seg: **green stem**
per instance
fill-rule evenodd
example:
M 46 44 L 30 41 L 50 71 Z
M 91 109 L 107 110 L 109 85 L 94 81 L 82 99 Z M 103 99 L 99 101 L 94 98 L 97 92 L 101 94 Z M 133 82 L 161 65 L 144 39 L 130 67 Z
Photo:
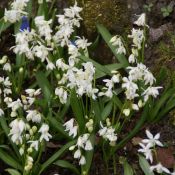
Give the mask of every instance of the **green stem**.
M 102 148 L 104 161 L 105 163 L 105 167 L 106 175 L 108 175 L 109 174 L 108 169 L 109 169 L 108 164 L 108 160 L 106 155 L 105 146 L 105 142 L 104 140 Z
M 116 158 L 114 153 L 113 158 L 113 163 L 114 175 L 117 175 L 116 162 Z
M 143 30 L 144 37 L 143 41 L 142 46 L 141 58 L 141 62 L 144 63 L 144 58 L 145 48 L 146 34 L 146 26 L 144 26 L 144 32 Z

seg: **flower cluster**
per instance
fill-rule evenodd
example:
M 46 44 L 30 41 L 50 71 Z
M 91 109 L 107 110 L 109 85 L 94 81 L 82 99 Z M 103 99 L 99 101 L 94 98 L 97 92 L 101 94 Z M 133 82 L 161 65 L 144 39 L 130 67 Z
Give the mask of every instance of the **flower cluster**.
M 100 137 L 101 135 L 104 139 L 109 141 L 111 146 L 115 146 L 117 139 L 117 134 L 115 133 L 115 129 L 112 127 L 110 122 L 108 118 L 106 121 L 107 124 L 108 125 L 104 127 L 102 123 L 100 123 L 101 128 L 98 132 Z
M 86 160 L 84 155 L 83 154 L 83 150 L 85 151 L 89 151 L 93 149 L 92 144 L 90 140 L 90 134 L 88 133 L 84 133 L 86 134 L 81 135 L 78 137 L 76 145 L 71 146 L 71 147 L 68 149 L 72 151 L 76 149 L 76 151 L 74 153 L 74 157 L 75 159 L 79 159 L 79 164 L 82 165 L 86 164 Z
M 84 133 L 86 134 L 83 134 L 79 136 L 78 136 L 76 145 L 71 146 L 69 149 L 71 151 L 75 150 L 74 154 L 74 158 L 77 159 L 79 159 L 79 164 L 82 165 L 86 164 L 86 160 L 84 154 L 83 156 L 83 151 L 89 151 L 93 149 L 90 139 L 90 134 L 88 133 Z M 72 136 L 74 139 L 78 134 L 78 127 L 79 126 L 75 125 L 75 120 L 72 118 L 63 125 L 64 126 L 67 128 L 64 130 L 69 132 L 69 136 Z M 89 132 L 92 132 L 93 120 L 91 119 L 86 125 L 88 129 Z M 92 127 L 91 128 L 91 129 L 88 128 Z
M 26 6 L 28 5 L 26 4 L 30 1 L 28 0 L 13 0 L 15 1 L 11 3 L 11 8 L 10 10 L 6 10 L 5 8 L 5 12 L 4 19 L 5 21 L 9 21 L 10 23 L 14 23 L 18 21 L 20 21 L 22 16 L 27 15 L 27 12 L 24 11 Z
M 160 133 L 159 133 L 154 136 L 151 134 L 149 130 L 146 130 L 147 139 L 143 139 L 141 143 L 138 144 L 142 147 L 137 151 L 143 153 L 146 158 L 146 159 L 150 161 L 150 163 L 153 163 L 153 153 L 157 154 L 156 153 L 156 148 L 155 150 L 156 146 L 164 147 L 163 146 L 163 144 L 159 141 L 160 135 Z M 168 174 L 172 174 L 173 175 L 174 173 L 174 172 L 172 173 L 165 167 L 159 162 L 157 165 L 151 165 L 150 167 L 150 171 L 155 171 L 160 174 L 164 173 Z
M 77 6 L 77 3 L 76 0 L 74 6 L 64 9 L 64 14 L 62 15 L 57 15 L 58 19 L 58 23 L 61 24 L 58 26 L 58 30 L 54 36 L 54 42 L 61 46 L 69 45 L 69 39 L 71 35 L 74 31 L 74 27 L 80 27 L 80 20 L 82 20 L 82 19 L 79 14 L 82 10 L 83 9 Z

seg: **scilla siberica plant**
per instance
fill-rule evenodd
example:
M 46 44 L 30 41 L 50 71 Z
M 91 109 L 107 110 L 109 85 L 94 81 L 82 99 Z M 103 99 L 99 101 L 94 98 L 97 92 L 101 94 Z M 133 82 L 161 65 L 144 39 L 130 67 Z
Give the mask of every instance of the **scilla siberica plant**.
M 145 20 L 145 14 L 140 15 L 135 24 L 142 29 L 133 29 L 128 37 L 132 42 L 131 49 L 126 49 L 126 44 L 119 35 L 112 37 L 106 29 L 102 25 L 97 25 L 99 32 L 107 43 L 118 60 L 118 63 L 103 66 L 89 58 L 88 47 L 90 44 L 85 37 L 76 36 L 76 29 L 80 27 L 80 23 L 82 19 L 80 14 L 83 9 L 77 5 L 76 0 L 74 5 L 69 8 L 64 9 L 63 14 L 55 15 L 50 20 L 48 11 L 52 10 L 53 6 L 48 10 L 48 1 L 38 1 L 39 7 L 36 17 L 30 23 L 27 15 L 28 7 L 32 6 L 32 0 L 25 0 L 21 1 L 15 0 L 11 5 L 11 10 L 5 10 L 4 23 L 15 23 L 15 45 L 10 48 L 16 55 L 16 63 L 5 56 L 0 60 L 2 75 L 0 78 L 0 117 L 1 126 L 9 140 L 11 147 L 5 148 L 11 150 L 12 154 L 7 155 L 3 149 L 0 149 L 0 154 L 3 161 L 14 169 L 6 169 L 10 173 L 14 172 L 25 175 L 33 175 L 40 174 L 52 164 L 58 165 L 71 170 L 76 174 L 80 174 L 79 170 L 75 166 L 64 160 L 59 160 L 64 153 L 71 151 L 73 156 L 81 167 L 81 174 L 86 175 L 89 173 L 95 149 L 102 150 L 107 172 L 108 170 L 108 161 L 113 157 L 114 167 L 114 174 L 116 174 L 115 151 L 126 143 L 140 128 L 144 124 L 149 100 L 158 97 L 161 87 L 155 85 L 156 79 L 143 62 L 144 62 L 144 53 L 146 30 L 148 27 Z M 141 118 L 136 127 L 126 138 L 122 139 L 120 135 L 125 126 L 138 111 L 142 114 Z M 42 154 L 51 139 L 60 143 L 63 146 L 55 152 L 43 163 L 41 163 Z M 53 25 L 56 17 L 57 21 L 56 27 Z M 103 80 L 98 84 L 96 79 Z M 99 143 L 95 142 L 98 136 Z M 7 156 L 8 160 L 2 157 Z M 69 110 L 70 114 L 66 114 Z

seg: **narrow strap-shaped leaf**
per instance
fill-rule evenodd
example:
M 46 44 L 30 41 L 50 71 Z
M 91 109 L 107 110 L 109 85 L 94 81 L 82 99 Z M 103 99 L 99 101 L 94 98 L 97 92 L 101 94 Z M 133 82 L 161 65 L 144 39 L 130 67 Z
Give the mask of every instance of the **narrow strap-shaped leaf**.
M 110 114 L 112 110 L 113 105 L 113 101 L 110 100 L 104 108 L 101 114 L 102 120 L 104 121 Z
M 95 134 L 92 134 L 90 137 L 91 145 L 92 143 L 93 150 L 89 151 L 86 151 L 85 156 L 86 160 L 86 164 L 82 166 L 83 171 L 85 171 L 87 175 L 88 174 L 90 174 L 88 172 L 90 171 L 91 165 L 93 162 L 92 162 L 94 151 L 95 138 Z
M 59 167 L 65 168 L 70 170 L 77 175 L 80 175 L 80 173 L 76 167 L 72 164 L 67 161 L 63 160 L 59 160 L 55 162 L 54 161 L 54 165 L 61 166 Z
M 54 117 L 48 117 L 47 120 L 48 120 L 50 125 L 57 131 L 62 135 L 68 139 L 70 140 L 70 138 L 68 134 L 66 134 L 68 133 L 64 131 L 65 129 L 62 124 L 57 121 Z
M 174 108 L 175 108 L 175 98 L 173 98 L 170 102 L 169 100 L 169 104 L 168 102 L 165 107 L 161 109 L 161 110 L 158 114 L 154 121 L 155 122 L 157 122 L 163 118 L 161 117 L 164 117 L 168 112 Z
M 13 157 L 11 157 L 9 153 L 4 151 L 0 148 L 0 159 L 6 163 L 8 165 L 14 168 L 22 171 L 23 168 L 22 167 Z
M 112 37 L 112 36 L 108 30 L 102 25 L 101 24 L 97 24 L 97 28 L 99 32 L 109 47 L 115 56 L 117 58 L 119 62 L 123 64 L 123 67 L 127 67 L 129 64 L 125 56 L 120 54 L 117 54 L 116 49 L 110 42 L 110 40 Z
M 163 105 L 167 102 L 168 98 L 170 98 L 174 92 L 175 90 L 175 88 L 171 88 L 171 89 L 166 90 L 162 95 L 158 101 L 157 100 L 156 104 L 150 112 L 150 117 L 151 121 L 155 120 L 156 117 L 159 111 Z
M 40 71 L 36 73 L 36 76 L 37 82 L 39 86 L 42 90 L 42 91 L 44 94 L 44 96 L 48 103 L 49 103 L 51 99 L 52 93 L 53 92 L 50 84 L 45 74 L 43 73 L 45 72 Z
M 40 170 L 39 175 L 47 168 L 55 161 L 61 157 L 59 156 L 62 156 L 69 148 L 71 146 L 75 144 L 75 141 L 70 141 L 72 142 L 69 142 L 66 144 L 60 149 L 55 153 L 45 162 L 41 165 L 41 169 Z
M 0 21 L 0 36 L 1 34 L 1 33 L 7 29 L 7 28 L 11 26 L 11 23 L 7 22 L 4 21 L 4 18 L 1 18 Z
M 94 111 L 95 117 L 95 127 L 99 125 L 99 124 L 102 119 L 101 112 L 99 104 L 99 102 L 96 98 L 96 100 L 91 100 L 92 106 L 91 104 L 92 108 L 91 110 Z
M 47 21 L 48 17 L 48 13 L 49 11 L 48 6 L 46 0 L 43 0 L 43 3 L 39 5 L 38 12 L 37 11 L 37 16 L 44 16 Z
M 113 96 L 113 100 L 116 106 L 121 110 L 122 110 L 123 105 L 121 101 L 117 96 Z
M 138 154 L 139 158 L 139 164 L 141 168 L 145 175 L 154 175 L 154 173 L 150 171 L 150 166 L 148 162 L 143 156 L 139 155 Z
M 14 169 L 11 169 L 9 168 L 5 170 L 7 172 L 11 175 L 21 175 L 21 173 Z
M 9 129 L 7 125 L 7 123 L 5 117 L 0 117 L 0 122 L 1 126 L 5 133 L 7 138 L 8 138 L 11 145 L 12 145 L 13 149 L 18 157 L 19 159 L 20 157 L 19 152 L 17 147 L 12 141 L 8 135 L 9 133 Z
M 83 133 L 85 125 L 85 121 L 84 114 L 83 110 L 82 105 L 79 98 L 77 96 L 76 92 L 73 90 L 71 93 L 70 102 L 72 110 L 78 123 L 79 127 L 79 128 L 80 133 Z
M 129 164 L 126 160 L 123 165 L 124 169 L 124 175 L 133 175 L 134 173 L 133 174 L 133 169 L 132 168 L 130 164 L 129 166 Z

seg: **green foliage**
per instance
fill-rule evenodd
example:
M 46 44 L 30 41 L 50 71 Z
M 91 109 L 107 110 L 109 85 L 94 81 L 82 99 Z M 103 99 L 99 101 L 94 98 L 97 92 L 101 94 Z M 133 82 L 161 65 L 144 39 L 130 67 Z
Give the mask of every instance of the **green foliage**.
M 139 158 L 139 164 L 141 168 L 145 175 L 154 175 L 154 173 L 150 171 L 150 166 L 148 162 L 143 156 L 139 155 L 138 154 Z
M 173 7 L 171 6 L 165 6 L 167 7 L 162 7 L 161 10 L 163 17 L 167 17 L 172 13 L 173 9 Z
M 148 3 L 150 4 L 144 4 L 143 7 L 146 12 L 151 12 L 153 5 L 153 3 Z

